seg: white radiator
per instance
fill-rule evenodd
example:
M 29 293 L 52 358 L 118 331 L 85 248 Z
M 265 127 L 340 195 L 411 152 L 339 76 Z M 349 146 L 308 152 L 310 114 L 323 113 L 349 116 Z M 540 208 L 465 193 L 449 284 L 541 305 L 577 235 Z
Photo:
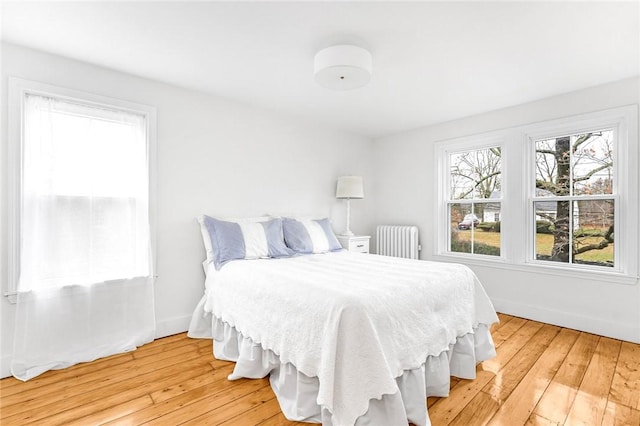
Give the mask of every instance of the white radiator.
M 418 237 L 418 226 L 381 225 L 377 227 L 376 237 L 376 252 L 377 254 L 403 258 L 418 259 L 420 248 Z

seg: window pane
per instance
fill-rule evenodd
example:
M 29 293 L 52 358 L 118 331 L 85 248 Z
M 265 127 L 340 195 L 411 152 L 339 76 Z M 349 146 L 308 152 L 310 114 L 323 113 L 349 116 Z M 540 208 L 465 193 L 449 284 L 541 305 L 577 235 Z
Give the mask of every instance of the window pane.
M 451 199 L 477 199 L 498 198 L 501 187 L 501 151 L 500 147 L 493 147 L 484 149 L 452 154 L 450 157 L 450 179 Z
M 570 181 L 570 137 L 558 137 L 560 138 L 536 141 L 535 145 L 536 153 L 536 196 L 540 197 L 547 196 L 560 196 L 569 195 Z
M 64 276 L 68 283 L 86 283 L 86 277 L 89 272 L 94 279 L 107 280 L 133 276 L 141 274 L 137 269 L 136 236 L 136 200 L 131 198 L 63 196 L 56 195 L 50 197 L 47 206 L 52 214 L 42 216 L 41 220 L 42 230 L 41 241 L 48 248 L 48 254 L 40 259 L 38 269 L 34 272 L 41 281 L 54 282 Z
M 472 253 L 471 237 L 464 234 L 465 230 L 459 230 L 459 224 L 463 222 L 465 218 L 474 219 L 471 212 L 472 204 L 450 204 L 449 208 L 450 228 L 450 252 Z M 468 227 L 467 232 L 473 232 Z
M 536 230 L 535 247 L 536 259 L 569 263 L 569 256 L 570 238 L 569 227 L 569 201 L 543 201 L 534 203 L 536 219 Z
M 476 214 L 480 219 L 480 223 L 477 225 L 476 230 L 473 235 L 474 241 L 474 253 L 495 256 L 500 256 L 501 238 L 500 227 L 501 207 L 501 203 L 479 203 L 474 205 L 474 210 Z
M 614 200 L 591 200 L 589 201 L 580 201 L 574 202 L 573 219 L 574 225 L 574 263 L 613 267 L 614 265 Z
M 535 203 L 536 221 L 536 237 L 535 241 L 536 259 L 568 263 L 585 264 L 610 267 L 614 267 L 614 200 L 586 200 L 584 201 L 544 201 Z M 570 257 L 569 253 L 570 249 L 574 251 Z M 574 232 L 570 232 L 570 226 Z M 572 220 L 569 224 L 570 215 Z
M 450 204 L 450 227 L 451 231 L 450 238 L 450 250 L 454 252 L 480 254 L 495 256 L 500 256 L 500 243 L 501 239 L 500 228 L 501 203 L 476 203 L 472 204 Z
M 608 130 L 559 137 L 552 139 L 536 141 L 536 197 L 550 196 L 613 194 L 613 130 Z
M 613 162 L 612 158 L 613 130 L 604 131 L 581 134 L 572 136 L 572 157 L 573 191 L 574 195 L 608 194 L 612 194 L 613 178 Z

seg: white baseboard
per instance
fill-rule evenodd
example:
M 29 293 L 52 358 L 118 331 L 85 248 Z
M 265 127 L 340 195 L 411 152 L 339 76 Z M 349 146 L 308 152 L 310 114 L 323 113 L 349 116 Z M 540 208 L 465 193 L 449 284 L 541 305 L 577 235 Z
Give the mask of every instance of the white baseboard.
M 494 306 L 498 312 L 555 325 L 604 336 L 635 343 L 640 343 L 640 326 L 635 326 L 628 324 L 611 321 L 607 319 L 581 315 L 573 313 L 539 307 L 501 299 L 491 298 Z
M 155 337 L 156 339 L 184 332 L 188 330 L 191 319 L 191 315 L 185 315 L 187 316 L 175 317 L 159 321 L 156 324 L 156 332 Z

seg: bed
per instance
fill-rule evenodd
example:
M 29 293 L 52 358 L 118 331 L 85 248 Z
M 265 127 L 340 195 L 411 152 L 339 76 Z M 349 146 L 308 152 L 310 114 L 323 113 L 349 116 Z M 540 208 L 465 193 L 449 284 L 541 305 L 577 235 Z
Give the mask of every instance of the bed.
M 429 396 L 448 396 L 450 376 L 474 380 L 477 364 L 496 355 L 489 329 L 499 319 L 481 284 L 470 269 L 464 265 L 404 259 L 328 249 L 320 252 L 225 262 L 222 267 L 210 261 L 204 263 L 206 274 L 204 295 L 195 309 L 189 329 L 189 337 L 214 339 L 213 352 L 215 358 L 237 362 L 229 379 L 268 377 L 284 415 L 289 419 L 326 425 L 430 425 L 425 398 Z

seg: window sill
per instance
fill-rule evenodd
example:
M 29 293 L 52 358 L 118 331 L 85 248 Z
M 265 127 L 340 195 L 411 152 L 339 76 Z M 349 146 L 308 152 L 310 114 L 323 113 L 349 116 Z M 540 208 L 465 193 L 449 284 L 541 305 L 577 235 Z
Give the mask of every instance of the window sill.
M 550 275 L 558 277 L 564 277 L 626 285 L 637 285 L 639 277 L 619 272 L 607 271 L 602 271 L 591 269 L 570 268 L 559 266 L 542 264 L 537 262 L 531 262 L 516 264 L 499 257 L 492 259 L 486 255 L 480 258 L 444 253 L 433 255 L 431 260 L 455 263 L 459 263 L 484 267 L 496 268 L 521 272 Z

